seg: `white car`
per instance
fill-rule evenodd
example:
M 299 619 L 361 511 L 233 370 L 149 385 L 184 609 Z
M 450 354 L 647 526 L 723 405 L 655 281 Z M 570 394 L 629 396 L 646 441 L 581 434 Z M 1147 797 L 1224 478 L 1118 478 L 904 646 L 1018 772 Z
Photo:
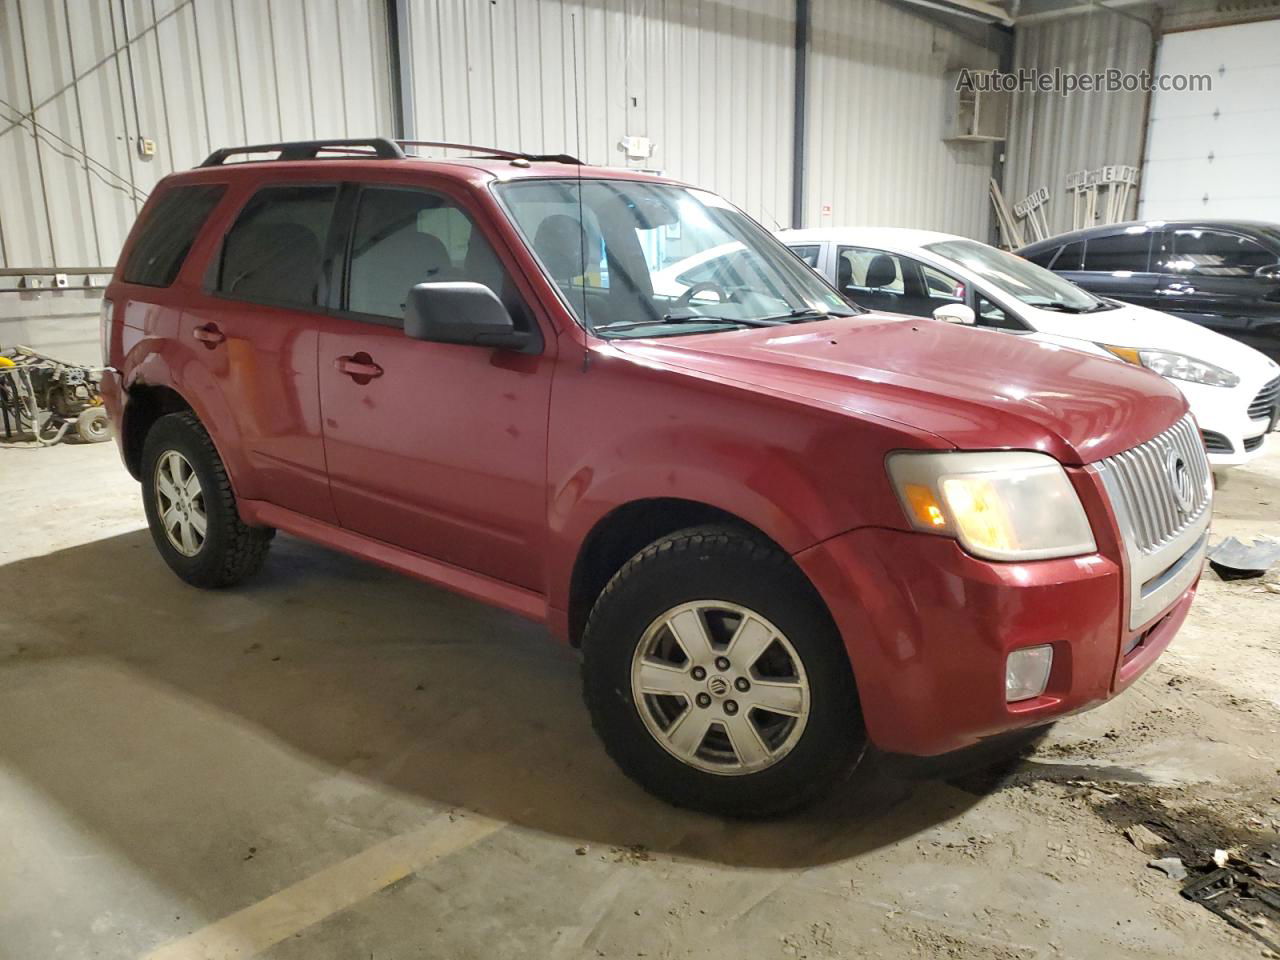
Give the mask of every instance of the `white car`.
M 1191 322 L 1142 307 L 1097 297 L 1059 276 L 1014 255 L 970 239 L 930 231 L 884 228 L 826 228 L 782 231 L 777 237 L 855 303 L 875 310 L 925 316 L 1026 335 L 1148 367 L 1174 382 L 1186 397 L 1201 430 L 1212 465 L 1223 467 L 1243 464 L 1261 454 L 1267 432 L 1275 428 L 1280 414 L 1280 366 L 1257 350 Z
M 724 288 L 741 284 L 740 275 L 743 270 L 753 275 L 753 259 L 740 241 L 731 241 L 708 248 L 671 264 L 652 274 L 652 285 L 655 294 L 673 298 L 677 298 L 699 284 Z M 712 297 L 709 290 L 706 299 L 719 300 L 718 295 Z M 699 297 L 695 294 L 690 298 L 695 300 Z

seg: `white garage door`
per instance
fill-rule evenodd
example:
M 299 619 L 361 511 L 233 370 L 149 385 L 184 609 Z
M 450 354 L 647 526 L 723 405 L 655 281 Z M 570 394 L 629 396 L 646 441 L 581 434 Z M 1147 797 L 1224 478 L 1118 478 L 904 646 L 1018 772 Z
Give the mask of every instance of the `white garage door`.
M 1213 81 L 1210 92 L 1154 91 L 1139 212 L 1141 218 L 1169 219 L 1206 217 L 1280 220 L 1280 50 L 1280 20 L 1167 34 L 1161 41 L 1157 61 L 1158 74 L 1208 74 Z

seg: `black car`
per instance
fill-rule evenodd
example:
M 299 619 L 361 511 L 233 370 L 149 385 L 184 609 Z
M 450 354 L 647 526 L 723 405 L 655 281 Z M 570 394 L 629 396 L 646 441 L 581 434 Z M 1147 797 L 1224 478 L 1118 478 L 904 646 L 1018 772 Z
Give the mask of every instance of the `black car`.
M 1280 362 L 1280 224 L 1244 221 L 1185 220 L 1132 222 L 1088 228 L 1027 245 L 1016 252 L 1028 260 L 1059 273 L 1093 293 L 1152 308 L 1188 319 L 1245 343 Z

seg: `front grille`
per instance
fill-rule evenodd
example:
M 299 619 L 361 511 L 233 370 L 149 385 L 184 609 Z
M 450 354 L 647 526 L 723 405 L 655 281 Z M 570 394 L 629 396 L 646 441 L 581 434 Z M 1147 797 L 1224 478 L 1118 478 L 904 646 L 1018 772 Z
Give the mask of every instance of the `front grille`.
M 1280 402 L 1280 375 L 1263 386 L 1248 408 L 1248 415 L 1251 420 L 1261 420 L 1270 418 L 1276 405 Z
M 1152 553 L 1186 529 L 1203 513 L 1210 501 L 1211 489 L 1209 467 L 1204 447 L 1189 414 L 1168 430 L 1147 442 L 1101 461 L 1097 467 L 1114 479 L 1114 489 L 1131 521 L 1133 545 L 1144 554 Z M 1181 457 L 1189 474 L 1190 500 L 1184 509 L 1174 488 L 1176 480 L 1170 467 L 1174 454 Z
M 1243 440 L 1243 447 L 1245 452 L 1252 452 L 1261 446 L 1265 439 L 1265 434 Z
M 1230 454 L 1234 452 L 1231 442 L 1222 434 L 1212 431 L 1201 431 L 1201 436 L 1206 449 L 1208 453 L 1219 454 Z

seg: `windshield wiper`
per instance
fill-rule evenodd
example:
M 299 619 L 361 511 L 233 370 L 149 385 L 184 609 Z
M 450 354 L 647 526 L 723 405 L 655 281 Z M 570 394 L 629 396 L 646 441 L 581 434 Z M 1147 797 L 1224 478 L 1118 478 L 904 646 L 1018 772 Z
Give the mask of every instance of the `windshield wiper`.
M 851 312 L 841 312 L 822 309 L 808 308 L 799 308 L 788 313 L 761 318 L 757 318 L 761 321 L 792 323 L 807 320 L 825 319 L 831 317 L 847 317 L 857 315 Z
M 775 326 L 785 322 L 779 318 L 737 318 L 721 317 L 692 313 L 687 314 L 668 314 L 663 316 L 660 322 L 673 324 L 684 323 L 703 323 L 707 322 L 728 323 L 750 326 Z
M 696 314 L 671 314 L 650 320 L 613 324 L 604 324 L 593 328 L 593 332 L 603 334 L 630 331 L 638 328 L 685 324 L 711 324 L 737 326 L 779 326 L 779 322 L 764 322 L 748 318 L 730 318 Z
M 1056 302 L 1037 305 L 1042 309 L 1073 314 L 1080 314 L 1090 312 L 1093 308 L 1089 307 L 1085 308 L 1077 308 L 1064 303 Z

